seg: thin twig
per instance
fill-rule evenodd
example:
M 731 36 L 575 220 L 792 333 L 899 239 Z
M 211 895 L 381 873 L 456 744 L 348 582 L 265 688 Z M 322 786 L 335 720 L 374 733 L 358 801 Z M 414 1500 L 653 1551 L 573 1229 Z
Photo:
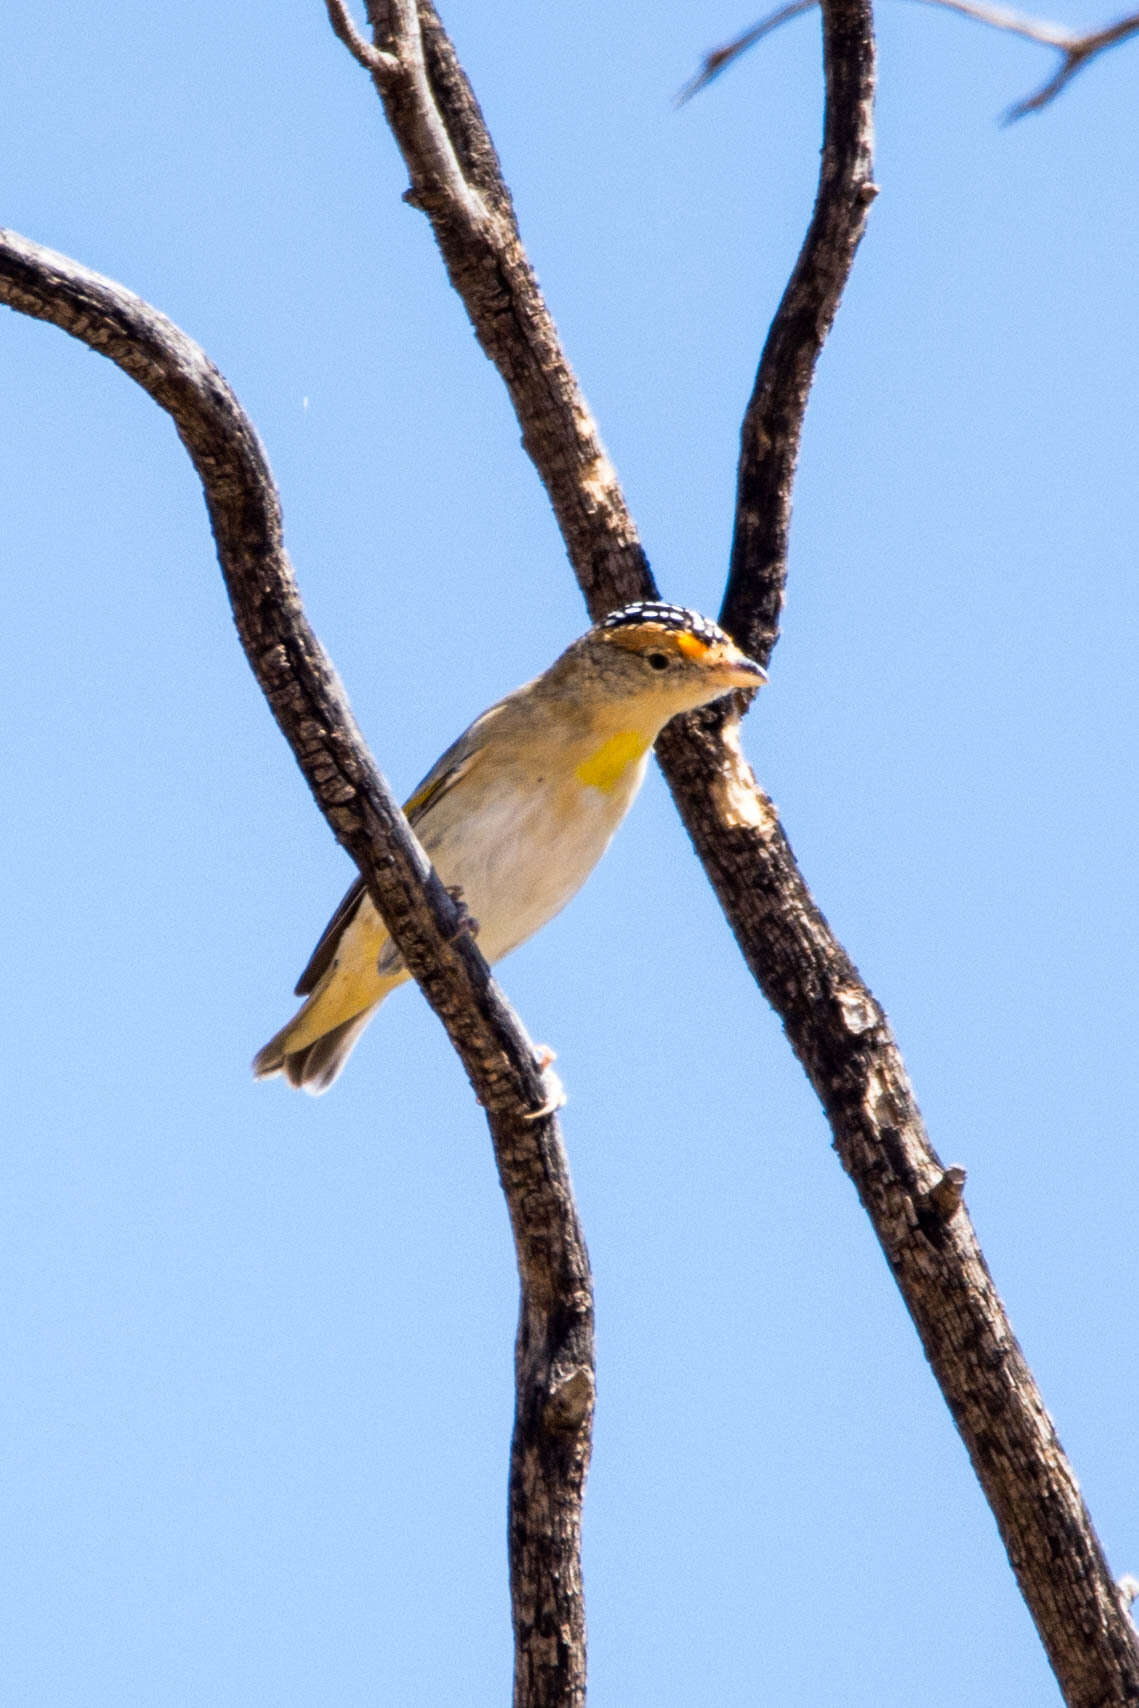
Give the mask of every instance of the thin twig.
M 1131 14 L 1109 25 L 1082 35 L 1065 26 L 1038 19 L 1006 7 L 984 4 L 982 0 L 922 0 L 922 3 L 950 10 L 989 26 L 1059 50 L 1062 58 L 1058 71 L 1033 94 L 1010 106 L 1002 116 L 1002 123 L 1009 123 L 1049 104 L 1079 70 L 1102 52 L 1139 33 L 1139 13 Z M 676 97 L 678 106 L 691 99 L 761 39 L 787 21 L 811 9 L 818 0 L 792 0 L 728 42 L 709 52 L 695 75 L 685 84 Z
M 1132 14 L 1102 28 L 1081 34 L 1061 25 L 1038 19 L 1005 7 L 984 5 L 983 0 L 921 0 L 925 3 L 954 11 L 989 26 L 1055 49 L 1061 54 L 1061 63 L 1055 74 L 1034 93 L 1009 107 L 1002 116 L 1002 123 L 1010 123 L 1030 112 L 1039 111 L 1056 97 L 1076 73 L 1101 52 L 1139 33 L 1139 13 Z
M 923 3 L 959 13 L 981 23 L 1035 42 L 1065 50 L 1077 39 L 1071 31 L 1062 26 L 1035 19 L 1014 9 L 996 5 L 988 6 L 981 0 L 922 0 Z
M 813 9 L 819 0 L 791 0 L 737 37 L 708 53 L 698 71 L 678 92 L 675 98 L 675 106 L 682 106 L 714 80 L 731 64 L 753 45 L 788 21 Z
M 1126 40 L 1139 32 L 1139 14 L 1135 14 L 1099 31 L 1073 41 L 1061 49 L 1063 60 L 1057 72 L 1034 94 L 1011 106 L 1003 116 L 1003 122 L 1010 123 L 1030 112 L 1038 111 L 1052 101 L 1063 89 L 1073 76 L 1101 52 Z
M 329 661 L 305 618 L 283 541 L 278 497 L 257 435 L 221 376 L 195 344 L 143 300 L 74 262 L 10 233 L 0 232 L 0 300 L 33 317 L 50 321 L 118 364 L 170 414 L 203 482 L 218 553 L 245 654 L 329 824 L 358 865 L 405 961 L 452 1038 L 487 1116 L 516 1242 L 521 1285 L 519 1425 L 534 1463 L 525 1469 L 528 1504 L 511 1528 L 557 1531 L 558 1596 L 535 1610 L 533 1665 L 538 1676 L 585 1673 L 579 1554 L 581 1497 L 589 1454 L 594 1385 L 592 1295 L 588 1261 L 552 1099 L 535 1052 L 367 752 Z M 578 1608 L 577 1629 L 565 1611 Z
M 343 0 L 325 0 L 326 9 L 333 31 L 357 62 L 372 75 L 379 77 L 391 76 L 398 70 L 398 62 L 393 55 L 384 53 L 368 43 L 360 33 L 351 17 Z
M 716 715 L 678 721 L 667 729 L 658 750 L 678 804 L 748 964 L 777 1012 L 826 1109 L 838 1151 L 869 1213 L 995 1515 L 1022 1588 L 1069 1704 L 1096 1708 L 1139 1701 L 1139 1651 L 1076 1484 L 984 1264 L 966 1209 L 937 1190 L 947 1173 L 929 1143 L 889 1024 L 806 889 L 775 813 L 740 752 L 736 722 Z M 481 341 L 503 375 L 591 612 L 650 594 L 653 586 L 627 507 L 544 303 L 512 218 L 495 220 L 468 243 L 461 212 L 440 199 L 427 209 L 447 267 Z M 864 0 L 827 0 L 823 7 L 830 102 L 842 90 L 849 158 L 863 150 L 873 59 L 869 12 Z M 459 160 L 496 161 L 482 118 L 464 77 L 435 77 L 431 64 L 458 63 L 438 21 L 421 0 L 420 17 L 433 20 L 428 83 Z M 418 172 L 414 126 L 389 100 L 386 112 L 415 184 Z M 799 326 L 816 356 L 820 341 L 814 328 Z M 826 302 L 842 279 L 824 284 L 817 299 Z

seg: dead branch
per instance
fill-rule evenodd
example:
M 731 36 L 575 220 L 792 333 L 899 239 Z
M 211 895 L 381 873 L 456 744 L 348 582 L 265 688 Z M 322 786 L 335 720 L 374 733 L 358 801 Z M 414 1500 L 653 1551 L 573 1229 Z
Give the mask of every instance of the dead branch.
M 1053 76 L 1033 94 L 1010 106 L 1003 116 L 1003 122 L 1009 123 L 1031 112 L 1038 111 L 1051 102 L 1063 89 L 1075 74 L 1102 52 L 1121 43 L 1139 32 L 1139 13 L 1120 19 L 1114 24 L 1081 37 L 1073 36 L 1066 41 L 1056 40 L 1053 44 L 1062 52 L 1061 64 Z M 1046 42 L 1048 25 L 1040 25 L 1030 39 Z M 1008 27 L 995 18 L 984 18 L 979 10 L 974 14 L 997 27 Z M 927 0 L 927 2 L 948 4 L 950 0 Z
M 777 9 L 730 41 L 707 53 L 698 71 L 677 93 L 674 104 L 681 107 L 713 81 L 751 47 L 785 23 L 813 9 L 819 0 L 791 0 L 788 4 Z
M 1035 93 L 1010 106 L 1002 116 L 1002 123 L 1009 123 L 1049 104 L 1079 70 L 1101 53 L 1139 33 L 1139 12 L 1127 16 L 1111 24 L 1081 35 L 1064 26 L 1037 19 L 1005 7 L 985 4 L 982 0 L 923 0 L 923 3 L 954 11 L 987 25 L 1057 49 L 1062 57 L 1057 71 Z M 731 40 L 708 53 L 696 75 L 678 92 L 677 105 L 681 105 L 705 87 L 751 47 L 782 24 L 812 8 L 818 0 L 792 0 Z
M 335 34 L 361 66 L 370 73 L 381 78 L 397 71 L 398 65 L 392 56 L 382 54 L 365 40 L 348 12 L 343 0 L 326 0 L 326 7 L 331 25 Z
M 534 1578 L 530 1665 L 545 1685 L 530 1701 L 579 1705 L 584 1699 L 584 1627 L 580 1567 L 581 1503 L 590 1447 L 594 1384 L 592 1294 L 589 1267 L 555 1112 L 534 1048 L 496 983 L 366 749 L 330 662 L 307 622 L 283 541 L 279 501 L 267 461 L 253 427 L 223 379 L 198 346 L 156 310 L 115 283 L 10 232 L 0 232 L 0 300 L 28 315 L 52 322 L 120 366 L 170 414 L 202 481 L 219 558 L 245 654 L 325 818 L 360 870 L 407 964 L 447 1030 L 487 1115 L 515 1238 L 522 1293 L 517 1365 L 516 1436 L 526 1454 L 513 1468 L 511 1539 Z
M 839 1154 L 869 1214 L 1000 1527 L 1014 1569 L 1069 1704 L 1099 1708 L 1139 1701 L 1139 1648 L 1066 1459 L 987 1271 L 964 1205 L 940 1189 L 948 1174 L 930 1145 L 889 1024 L 810 896 L 775 813 L 740 752 L 736 723 L 717 713 L 675 722 L 658 745 L 661 762 L 691 835 L 750 968 L 776 1011 L 826 1110 Z M 428 0 L 421 0 L 419 44 L 406 40 L 409 8 L 372 1 L 368 9 L 377 48 L 405 64 L 400 76 L 375 79 L 411 177 L 410 199 L 428 214 L 452 281 L 484 347 L 502 375 L 523 428 L 524 442 L 549 493 L 579 582 L 593 614 L 655 590 L 622 495 L 529 266 L 483 116 Z M 808 384 L 823 336 L 794 305 L 813 303 L 832 315 L 850 264 L 870 192 L 869 113 L 873 81 L 873 38 L 866 0 L 823 0 L 828 109 L 819 195 L 797 288 L 785 294 L 788 324 L 773 339 L 782 352 L 771 384 L 744 434 L 755 436 L 764 418 L 793 436 L 777 461 L 789 481 Z M 749 543 L 733 564 L 732 602 L 773 641 L 784 569 L 778 521 L 764 548 Z M 455 196 L 417 141 L 430 122 L 442 125 L 466 184 Z
M 650 582 L 644 553 L 595 422 L 567 362 L 522 242 L 495 150 L 468 81 L 430 3 L 416 8 L 402 0 L 396 5 L 373 4 L 368 12 L 377 48 L 399 60 L 399 71 L 372 78 L 409 171 L 410 187 L 404 198 L 427 214 L 451 281 L 466 307 L 479 342 L 507 384 L 522 430 L 523 442 L 545 484 L 593 616 L 645 595 Z
M 776 643 L 785 590 L 793 489 L 804 418 L 816 364 L 835 317 L 876 190 L 873 180 L 874 49 L 868 8 L 843 4 L 824 11 L 824 68 L 826 91 L 823 146 L 816 199 L 806 236 L 766 338 L 753 389 L 742 423 L 733 539 L 727 584 L 720 614 L 724 626 L 766 664 Z

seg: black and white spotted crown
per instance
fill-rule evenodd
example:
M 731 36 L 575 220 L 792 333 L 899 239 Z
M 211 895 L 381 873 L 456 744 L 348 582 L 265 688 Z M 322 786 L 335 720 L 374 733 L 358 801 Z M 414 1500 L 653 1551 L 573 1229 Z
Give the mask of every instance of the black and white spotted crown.
M 604 618 L 598 626 L 602 631 L 611 631 L 627 627 L 651 624 L 668 630 L 690 634 L 708 645 L 731 644 L 728 635 L 713 621 L 690 609 L 659 601 L 645 601 L 635 603 L 613 612 Z

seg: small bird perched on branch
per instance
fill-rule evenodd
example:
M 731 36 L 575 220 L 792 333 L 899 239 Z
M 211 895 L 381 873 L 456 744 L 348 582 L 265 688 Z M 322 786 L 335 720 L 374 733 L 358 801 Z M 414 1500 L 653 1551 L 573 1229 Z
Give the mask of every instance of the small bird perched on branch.
M 688 609 L 645 601 L 610 614 L 567 649 L 547 671 L 491 707 L 447 750 L 406 804 L 406 815 L 444 883 L 459 891 L 477 926 L 479 947 L 490 963 L 499 960 L 541 928 L 575 895 L 603 853 L 641 785 L 652 745 L 668 720 L 738 689 L 756 688 L 765 674 L 718 626 Z M 307 999 L 292 1020 L 258 1053 L 252 1067 L 258 1079 L 283 1074 L 292 1085 L 318 1095 L 332 1084 L 377 1006 L 409 976 L 360 877 L 330 920 L 295 990 Z

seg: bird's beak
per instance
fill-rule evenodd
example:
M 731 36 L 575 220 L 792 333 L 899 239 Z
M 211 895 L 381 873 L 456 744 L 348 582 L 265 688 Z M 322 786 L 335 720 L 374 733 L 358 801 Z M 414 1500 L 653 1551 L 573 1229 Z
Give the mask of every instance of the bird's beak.
M 747 689 L 755 689 L 767 683 L 767 675 L 761 666 L 738 650 L 725 658 L 720 668 L 724 679 L 732 688 Z

